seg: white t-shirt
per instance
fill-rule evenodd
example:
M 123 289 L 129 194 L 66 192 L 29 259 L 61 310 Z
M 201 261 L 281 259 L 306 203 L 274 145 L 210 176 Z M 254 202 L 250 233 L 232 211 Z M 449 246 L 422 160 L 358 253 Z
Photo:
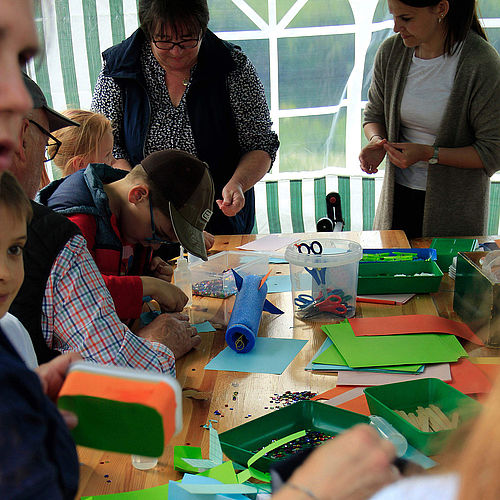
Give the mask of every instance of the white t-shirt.
M 406 142 L 430 145 L 434 144 L 454 82 L 458 61 L 462 46 L 450 56 L 446 54 L 432 59 L 421 59 L 413 56 L 401 102 L 401 126 L 400 130 L 401 142 Z M 413 189 L 426 190 L 428 161 L 420 161 L 405 169 L 397 168 L 395 180 L 399 184 Z
M 37 367 L 38 365 L 36 354 L 29 334 L 20 321 L 14 316 L 7 312 L 0 320 L 0 327 L 25 363 L 28 368 L 33 369 Z
M 370 500 L 434 500 L 454 500 L 458 498 L 459 486 L 459 480 L 457 474 L 439 474 L 441 475 L 416 476 L 400 480 L 384 488 L 374 495 Z

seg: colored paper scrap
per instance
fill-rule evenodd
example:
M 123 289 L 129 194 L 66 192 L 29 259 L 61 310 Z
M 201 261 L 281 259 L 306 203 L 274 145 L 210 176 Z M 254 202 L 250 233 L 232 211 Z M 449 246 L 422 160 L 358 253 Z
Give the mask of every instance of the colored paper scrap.
M 205 370 L 217 370 L 232 371 L 252 373 L 259 373 L 280 374 L 284 371 L 307 342 L 307 340 L 258 337 L 257 336 L 255 346 L 252 351 L 242 354 L 236 352 L 228 346 L 205 366 Z
M 381 373 L 354 371 L 347 371 L 339 372 L 337 383 L 339 385 L 350 385 L 371 386 L 415 380 L 423 378 L 436 378 L 447 382 L 452 380 L 452 377 L 449 363 L 438 363 L 440 364 L 426 365 L 422 374 L 403 374 Z
M 234 484 L 238 483 L 237 477 L 234 468 L 233 462 L 227 461 L 217 466 L 207 470 L 199 474 L 200 476 L 209 477 L 217 480 L 225 484 Z
M 351 371 L 355 368 L 350 368 L 345 362 L 329 337 L 327 337 L 325 341 L 310 362 L 305 368 L 306 370 L 321 371 L 334 371 L 338 372 L 343 371 Z M 396 366 L 392 367 L 388 366 L 383 368 L 374 368 L 370 367 L 356 369 L 360 371 L 388 373 L 421 373 L 424 369 L 424 365 L 407 365 L 405 366 Z M 343 365 L 330 364 L 329 359 L 336 360 L 342 359 Z M 326 351 L 328 351 L 325 356 L 319 357 Z
M 152 311 L 149 311 L 141 313 L 140 317 L 140 321 L 143 326 L 145 326 L 151 323 L 155 318 L 161 314 L 161 311 L 157 311 L 156 310 Z
M 289 442 L 293 441 L 302 437 L 306 435 L 306 430 L 301 430 L 277 440 L 272 442 L 268 445 L 264 447 L 252 456 L 248 461 L 248 470 L 252 477 L 264 482 L 271 482 L 271 477 L 270 473 L 265 473 L 251 467 L 256 461 L 271 451 Z
M 375 295 L 358 295 L 356 299 L 357 302 L 361 302 L 381 304 L 394 305 L 403 305 L 416 295 L 413 292 L 408 294 L 395 294 L 391 295 L 387 294 Z
M 81 500 L 165 500 L 168 498 L 169 486 L 168 484 L 149 488 L 127 492 L 108 494 L 87 496 L 81 497 Z
M 437 316 L 420 314 L 418 315 L 407 315 L 383 317 L 353 318 L 348 320 L 356 336 L 374 336 L 404 334 L 435 333 L 451 334 L 465 339 L 478 345 L 484 345 L 480 338 L 464 323 Z
M 196 329 L 198 333 L 204 333 L 215 332 L 216 330 L 208 320 L 204 321 L 206 322 L 196 324 L 192 324 L 192 326 Z
M 248 500 L 248 497 L 239 492 L 234 491 L 236 488 L 234 487 L 249 486 L 236 484 L 224 484 L 217 480 L 209 477 L 199 475 L 185 474 L 181 482 L 169 481 L 169 498 L 177 500 L 221 500 L 225 499 L 242 500 Z M 225 492 L 228 486 L 233 490 L 231 494 Z M 254 494 L 257 488 L 252 487 Z
M 480 367 L 474 364 L 468 359 L 463 358 L 450 365 L 452 380 L 449 385 L 465 394 L 480 394 L 489 393 L 492 387 L 492 383 L 484 372 L 480 368 Z
M 341 323 L 323 326 L 322 330 L 329 336 L 349 366 L 354 368 L 372 366 L 393 366 L 413 364 L 417 363 L 421 364 L 451 362 L 457 361 L 461 357 L 467 357 L 467 353 L 460 344 L 455 336 L 443 334 L 371 336 L 356 337 L 348 321 L 346 320 Z
M 255 240 L 246 244 L 242 245 L 236 248 L 243 250 L 264 251 L 276 251 L 281 248 L 297 241 L 297 236 L 285 236 L 272 234 Z
M 223 456 L 221 447 L 217 431 L 213 428 L 211 422 L 209 425 L 209 459 L 189 458 L 183 458 L 183 461 L 189 465 L 197 469 L 210 469 L 218 466 L 222 464 L 223 460 Z
M 180 472 L 198 472 L 197 468 L 190 465 L 184 459 L 202 459 L 201 447 L 187 446 L 174 446 L 174 469 Z

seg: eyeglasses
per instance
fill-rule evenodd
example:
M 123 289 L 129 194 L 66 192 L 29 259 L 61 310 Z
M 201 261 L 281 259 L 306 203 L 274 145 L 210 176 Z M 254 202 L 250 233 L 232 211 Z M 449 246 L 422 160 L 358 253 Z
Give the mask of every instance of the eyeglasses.
M 171 241 L 162 239 L 157 237 L 156 234 L 156 229 L 154 221 L 153 208 L 151 200 L 151 198 L 149 198 L 150 214 L 151 224 L 152 236 L 149 238 L 145 238 L 145 242 L 152 244 L 163 244 L 172 243 Z
M 62 143 L 62 142 L 52 135 L 52 134 L 39 124 L 33 120 L 29 119 L 28 121 L 34 125 L 45 135 L 49 138 L 49 139 L 45 148 L 45 158 L 44 162 L 50 161 L 54 159 L 58 152 Z M 49 148 L 53 148 L 53 152 L 49 154 Z
M 176 45 L 181 49 L 191 49 L 196 47 L 199 43 L 201 39 L 202 32 L 200 31 L 198 38 L 185 39 L 180 42 L 175 42 L 167 40 L 158 40 L 152 39 L 152 41 L 157 48 L 161 50 L 172 50 Z

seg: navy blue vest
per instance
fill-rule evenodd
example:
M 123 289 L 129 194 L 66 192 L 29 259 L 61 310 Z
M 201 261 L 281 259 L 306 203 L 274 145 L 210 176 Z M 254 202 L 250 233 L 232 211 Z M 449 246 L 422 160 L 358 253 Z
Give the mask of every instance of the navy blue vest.
M 207 30 L 200 47 L 197 64 L 186 98 L 188 112 L 198 157 L 209 165 L 215 188 L 215 199 L 220 199 L 223 188 L 233 175 L 242 155 L 238 140 L 236 127 L 230 103 L 227 85 L 227 74 L 235 68 L 230 49 L 231 45 L 215 36 L 211 31 Z M 122 90 L 124 119 L 123 128 L 124 145 L 133 165 L 139 163 L 144 157 L 144 145 L 149 126 L 150 114 L 150 105 L 140 61 L 141 49 L 145 39 L 144 33 L 139 29 L 127 39 L 105 51 L 103 57 L 106 63 L 104 74 L 113 78 Z M 226 217 L 214 202 L 213 215 L 207 227 L 207 231 L 217 234 L 243 234 L 252 232 L 255 219 L 255 200 L 253 187 L 245 193 L 245 206 L 235 217 Z

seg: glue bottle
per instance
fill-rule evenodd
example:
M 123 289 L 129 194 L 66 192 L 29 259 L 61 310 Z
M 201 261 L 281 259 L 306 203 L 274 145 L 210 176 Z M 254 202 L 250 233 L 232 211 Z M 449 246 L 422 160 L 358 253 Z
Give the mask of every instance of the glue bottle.
M 181 247 L 181 252 L 174 273 L 174 281 L 175 285 L 181 289 L 185 294 L 188 298 L 188 302 L 186 303 L 185 307 L 191 306 L 192 302 L 192 287 L 191 272 L 190 272 L 187 260 L 184 256 L 184 248 Z
M 391 442 L 394 446 L 396 450 L 396 457 L 402 457 L 406 453 L 408 445 L 406 438 L 401 434 L 391 425 L 383 418 L 379 416 L 374 415 L 370 415 L 369 417 L 371 425 L 376 428 L 380 435 L 384 438 Z
M 156 466 L 158 462 L 158 457 L 148 457 L 137 455 L 131 455 L 132 464 L 136 469 L 143 470 L 147 470 L 152 468 Z

